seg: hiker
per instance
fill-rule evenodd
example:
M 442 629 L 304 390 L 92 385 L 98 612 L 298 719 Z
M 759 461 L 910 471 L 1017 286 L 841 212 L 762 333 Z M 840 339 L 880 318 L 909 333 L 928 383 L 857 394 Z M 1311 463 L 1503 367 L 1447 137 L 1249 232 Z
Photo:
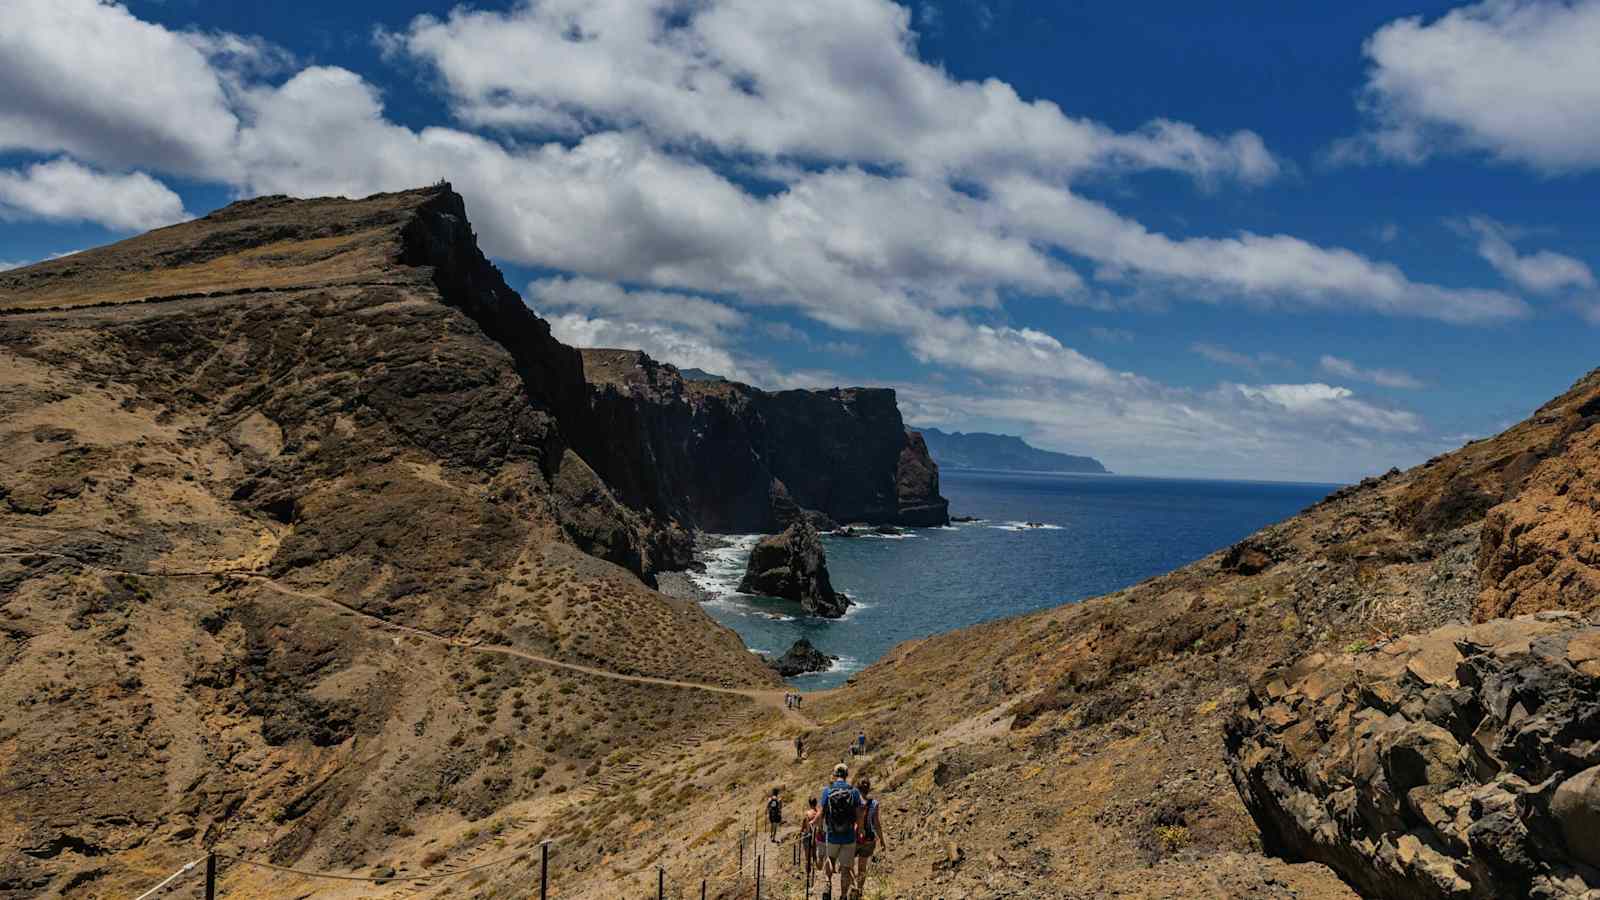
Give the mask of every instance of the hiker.
M 803 761 L 804 757 L 804 737 L 803 733 L 796 734 L 794 743 L 796 755 L 796 762 Z
M 803 821 L 801 838 L 807 886 L 809 888 L 814 867 L 818 859 L 818 841 L 821 824 L 821 811 L 818 804 L 818 797 L 808 797 L 808 807 Z
M 857 789 L 866 803 L 862 827 L 858 838 L 855 865 L 855 888 L 858 894 L 864 894 L 866 873 L 871 859 L 878 850 L 888 851 L 887 842 L 879 816 L 880 806 L 877 800 L 871 798 L 872 785 L 870 778 L 864 777 L 858 781 Z
M 831 890 L 834 872 L 839 872 L 840 900 L 845 900 L 850 896 L 857 835 L 863 825 L 866 806 L 859 791 L 848 783 L 848 767 L 842 763 L 834 767 L 833 780 L 821 793 L 819 801 L 825 832 L 824 888 L 821 896 L 822 900 L 832 900 Z
M 864 730 L 858 734 L 855 745 L 855 755 L 866 755 L 867 739 Z
M 782 820 L 782 802 L 780 796 L 780 788 L 774 786 L 767 801 L 766 807 L 770 833 L 769 838 L 770 842 L 776 843 L 778 830 Z

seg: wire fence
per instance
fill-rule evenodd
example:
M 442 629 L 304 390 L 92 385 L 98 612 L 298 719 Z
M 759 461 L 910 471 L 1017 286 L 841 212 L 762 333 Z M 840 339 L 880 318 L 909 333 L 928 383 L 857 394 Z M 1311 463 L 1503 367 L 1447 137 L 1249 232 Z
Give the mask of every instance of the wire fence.
M 659 900 L 785 900 L 795 897 L 820 897 L 825 876 L 820 857 L 800 833 L 776 843 L 763 839 L 760 828 L 741 832 L 734 853 L 738 867 L 733 877 L 707 875 L 696 877 L 669 873 L 665 866 L 655 866 L 654 896 Z M 225 869 L 241 866 L 317 880 L 427 889 L 456 878 L 521 862 L 532 863 L 533 853 L 520 852 L 448 872 L 373 874 L 327 872 L 281 865 L 221 852 L 211 852 L 176 869 L 133 900 L 169 900 L 182 896 L 200 896 L 210 900 L 226 895 L 219 889 L 219 878 Z M 546 900 L 557 895 L 551 873 L 551 840 L 540 842 L 536 881 L 530 871 L 527 896 Z

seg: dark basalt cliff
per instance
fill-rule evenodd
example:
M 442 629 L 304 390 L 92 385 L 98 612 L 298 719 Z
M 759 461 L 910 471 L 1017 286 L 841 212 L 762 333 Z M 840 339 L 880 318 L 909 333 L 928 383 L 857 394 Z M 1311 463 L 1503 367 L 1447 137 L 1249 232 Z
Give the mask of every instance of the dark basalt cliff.
M 580 452 L 629 506 L 705 530 L 728 532 L 774 532 L 782 529 L 803 510 L 814 510 L 838 521 L 942 526 L 947 520 L 948 502 L 939 495 L 938 472 L 919 434 L 905 430 L 892 390 L 861 388 L 768 392 L 735 382 L 688 381 L 674 368 L 632 350 L 584 350 L 583 359 L 591 389 L 589 425 L 574 436 Z

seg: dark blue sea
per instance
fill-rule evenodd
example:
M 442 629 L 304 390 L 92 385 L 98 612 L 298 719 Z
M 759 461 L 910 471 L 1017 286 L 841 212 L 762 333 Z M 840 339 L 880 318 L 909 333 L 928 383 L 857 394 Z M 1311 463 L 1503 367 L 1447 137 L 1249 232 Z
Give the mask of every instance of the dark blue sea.
M 802 635 L 826 653 L 841 657 L 832 670 L 792 680 L 805 689 L 831 688 L 902 641 L 1106 593 L 1189 563 L 1307 507 L 1335 489 L 1337 485 L 1030 474 L 1009 472 L 943 471 L 942 492 L 951 502 L 951 514 L 978 516 L 981 521 L 939 528 L 909 529 L 901 536 L 823 537 L 833 584 L 857 603 L 842 620 L 802 618 L 793 604 L 735 593 L 754 536 L 718 536 L 702 554 L 707 570 L 691 577 L 710 598 L 703 602 L 711 615 L 737 631 L 752 650 L 776 655 Z

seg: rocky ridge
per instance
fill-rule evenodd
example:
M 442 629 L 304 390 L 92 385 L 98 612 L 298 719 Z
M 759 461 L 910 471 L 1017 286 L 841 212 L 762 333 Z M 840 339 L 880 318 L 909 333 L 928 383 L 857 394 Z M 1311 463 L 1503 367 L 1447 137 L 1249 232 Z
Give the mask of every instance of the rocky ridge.
M 1590 898 L 1600 891 L 1600 627 L 1571 612 L 1550 611 L 1470 626 L 1452 625 L 1354 652 L 1308 655 L 1255 687 L 1227 731 L 1231 771 L 1271 853 L 1324 862 L 1370 898 Z

